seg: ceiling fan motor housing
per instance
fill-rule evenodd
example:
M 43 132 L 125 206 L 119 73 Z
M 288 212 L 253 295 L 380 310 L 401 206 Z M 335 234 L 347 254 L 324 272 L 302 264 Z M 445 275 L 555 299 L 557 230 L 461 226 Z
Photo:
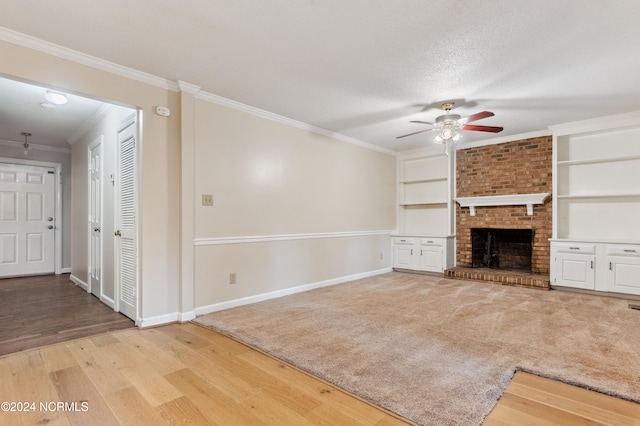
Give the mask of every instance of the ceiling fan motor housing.
M 457 122 L 461 117 L 460 115 L 456 114 L 448 114 L 437 117 L 435 121 L 437 125 L 443 127 L 447 125 L 452 126 L 456 124 Z

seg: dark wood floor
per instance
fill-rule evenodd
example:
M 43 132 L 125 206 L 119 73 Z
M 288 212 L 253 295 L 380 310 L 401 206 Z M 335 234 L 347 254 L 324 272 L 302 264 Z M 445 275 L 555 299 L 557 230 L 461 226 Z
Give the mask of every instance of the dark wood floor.
M 134 327 L 133 321 L 103 304 L 99 299 L 77 286 L 69 280 L 69 274 L 0 279 L 0 356 L 77 338 L 90 336 L 114 330 Z

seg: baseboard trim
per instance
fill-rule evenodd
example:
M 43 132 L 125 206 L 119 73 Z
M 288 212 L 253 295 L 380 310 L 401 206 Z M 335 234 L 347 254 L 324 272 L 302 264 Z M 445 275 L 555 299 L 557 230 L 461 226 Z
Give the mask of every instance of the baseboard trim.
M 392 272 L 391 267 L 378 270 L 370 271 L 313 283 L 306 284 L 281 290 L 261 294 L 219 303 L 198 307 L 195 310 L 195 315 L 197 316 L 241 306 L 281 297 L 314 289 L 343 283 L 359 279 L 380 275 L 385 273 Z
M 100 300 L 106 305 L 115 310 L 115 301 L 111 298 L 107 296 L 103 295 L 101 295 Z
M 76 284 L 78 286 L 82 288 L 87 292 L 89 287 L 87 283 L 78 278 L 72 274 L 70 276 L 70 280 Z
M 194 311 L 184 312 L 180 313 L 179 316 L 179 322 L 188 322 L 194 319 L 195 319 L 196 315 L 195 309 Z
M 148 318 L 140 318 L 137 322 L 136 320 L 136 325 L 140 328 L 152 327 L 155 326 L 178 322 L 179 320 L 180 313 L 176 312 L 172 313 Z
M 63 268 L 60 270 L 60 274 L 70 274 L 71 272 L 71 268 Z

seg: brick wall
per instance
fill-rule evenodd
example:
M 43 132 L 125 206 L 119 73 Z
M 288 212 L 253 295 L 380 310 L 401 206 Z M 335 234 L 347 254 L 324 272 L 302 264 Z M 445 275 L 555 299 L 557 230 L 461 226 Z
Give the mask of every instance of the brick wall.
M 543 193 L 552 191 L 552 136 L 546 136 L 456 151 L 457 169 L 457 197 L 463 197 Z M 552 204 L 550 196 L 543 205 L 534 205 L 532 217 L 527 215 L 526 206 L 500 206 L 476 208 L 476 216 L 472 217 L 468 208 L 461 208 L 456 203 L 456 214 L 457 266 L 471 267 L 471 228 L 493 228 L 534 229 L 534 240 L 532 250 L 532 272 L 536 274 L 549 274 L 550 255 L 550 245 L 548 241 L 552 234 Z

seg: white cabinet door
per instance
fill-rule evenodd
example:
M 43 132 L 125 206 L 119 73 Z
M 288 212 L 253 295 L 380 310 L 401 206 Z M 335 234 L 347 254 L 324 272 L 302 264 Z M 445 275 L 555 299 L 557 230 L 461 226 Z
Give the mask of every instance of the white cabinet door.
M 557 275 L 555 278 L 554 285 L 594 290 L 595 286 L 595 275 L 594 271 L 595 255 L 572 254 L 558 253 L 555 257 Z
M 420 246 L 420 269 L 425 271 L 438 272 L 443 272 L 443 250 L 442 246 Z
M 407 269 L 416 269 L 414 254 L 414 250 L 413 245 L 394 245 L 394 267 L 398 268 Z
M 611 256 L 608 257 L 609 265 L 609 280 L 608 287 L 609 291 L 616 292 L 640 295 L 640 257 L 615 257 Z

